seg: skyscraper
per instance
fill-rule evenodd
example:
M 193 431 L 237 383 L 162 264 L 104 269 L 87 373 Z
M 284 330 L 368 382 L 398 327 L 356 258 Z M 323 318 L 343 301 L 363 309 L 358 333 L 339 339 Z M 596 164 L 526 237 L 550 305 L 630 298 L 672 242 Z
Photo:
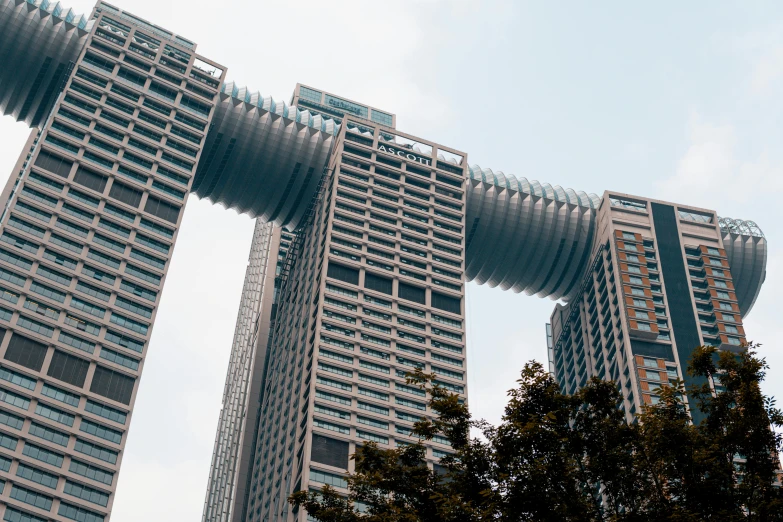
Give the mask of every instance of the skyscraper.
M 600 197 L 469 165 L 466 153 L 397 130 L 393 113 L 299 84 L 288 104 L 225 81 L 225 68 L 197 54 L 195 43 L 102 1 L 87 18 L 47 2 L 0 1 L 0 111 L 32 126 L 32 133 L 1 196 L 0 251 L 0 513 L 4 520 L 107 520 L 139 380 L 185 203 L 190 192 L 257 218 L 232 349 L 204 511 L 204 521 L 306 520 L 306 513 L 293 513 L 285 500 L 292 491 L 330 484 L 343 489 L 351 451 L 368 440 L 385 447 L 413 443 L 409 430 L 418 417 L 430 415 L 421 391 L 404 383 L 404 372 L 419 366 L 436 374 L 439 383 L 466 399 L 464 283 L 468 281 L 561 300 L 547 329 L 551 368 L 564 390 L 572 393 L 593 374 L 619 380 L 629 420 L 645 404 L 655 402 L 654 386 L 682 373 L 689 351 L 702 341 L 735 351 L 745 338 L 741 319 L 749 312 L 765 277 L 766 241 L 753 223 L 720 218 L 712 211 L 609 192 Z M 449 448 L 442 437 L 427 443 L 427 462 L 434 467 Z
M 4 71 L 15 63 L 6 51 L 7 39 L 22 47 L 32 35 L 34 50 L 49 35 L 69 41 L 41 51 L 46 54 L 28 93 L 20 95 L 26 65 L 35 64 L 35 55 L 20 61 L 12 83 L 2 78 L 4 108 L 15 107 L 17 118 L 34 120 L 37 125 L 3 193 L 0 241 L 0 269 L 2 336 L 0 439 L 0 467 L 6 476 L 2 496 L 4 520 L 104 520 L 110 513 L 128 427 L 153 324 L 184 207 L 222 77 L 222 68 L 196 55 L 194 43 L 115 8 L 98 4 L 89 21 L 51 6 L 52 13 L 41 14 L 42 7 L 2 3 Z M 67 64 L 56 65 L 50 51 L 74 51 Z M 40 23 L 42 32 L 31 35 L 32 20 Z
M 705 344 L 732 351 L 742 350 L 746 340 L 742 319 L 752 308 L 762 282 L 766 257 L 759 245 L 764 243 L 764 235 L 755 224 L 720 218 L 713 211 L 620 194 L 605 193 L 599 208 L 599 232 L 594 239 L 589 267 L 582 276 L 578 291 L 568 303 L 557 305 L 547 331 L 550 341 L 550 368 L 565 393 L 573 393 L 594 376 L 618 382 L 622 389 L 628 421 L 644 406 L 657 403 L 655 389 L 674 379 L 684 380 L 686 385 L 699 384 L 686 372 L 693 348 Z M 700 414 L 694 404 L 689 404 L 693 417 Z M 710 383 L 719 388 L 720 381 Z

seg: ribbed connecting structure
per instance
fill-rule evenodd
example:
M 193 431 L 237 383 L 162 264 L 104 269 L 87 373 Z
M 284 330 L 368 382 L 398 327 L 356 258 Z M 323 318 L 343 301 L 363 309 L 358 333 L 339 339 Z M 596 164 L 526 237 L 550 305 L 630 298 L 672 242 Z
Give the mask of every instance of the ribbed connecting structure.
M 565 298 L 578 289 L 578 282 L 589 259 L 595 225 L 596 209 L 600 203 L 598 196 L 507 175 L 474 165 L 470 169 L 467 196 L 467 229 L 466 276 L 477 283 L 551 299 Z
M 59 3 L 50 3 L 45 0 L 30 1 L 14 0 L 0 0 L 0 113 L 11 116 L 17 121 L 23 121 L 32 127 L 43 124 L 70 69 L 70 64 L 76 60 L 86 40 L 92 23 L 83 16 L 74 14 L 72 10 L 62 8 Z
M 315 191 L 340 126 L 333 121 L 230 83 L 224 84 L 192 188 L 197 196 L 289 229 L 295 229 Z M 596 209 L 600 201 L 598 196 L 511 176 L 474 166 L 467 182 L 467 229 L 466 280 L 536 296 L 567 299 L 576 290 L 577 282 L 588 259 L 594 232 Z M 77 59 L 93 21 L 45 0 L 0 0 L 0 112 L 34 127 L 42 124 L 52 107 L 71 62 Z M 750 311 L 764 281 L 767 252 L 766 240 L 753 222 L 724 219 L 720 221 L 743 316 Z
M 246 95 L 241 91 L 226 87 L 221 94 L 214 118 L 214 123 L 206 139 L 202 161 L 199 163 L 192 190 L 197 196 L 275 224 L 291 229 L 298 223 L 318 184 L 334 140 L 333 129 L 335 125 L 331 120 L 322 121 L 320 116 L 303 118 L 300 110 L 290 114 L 298 119 L 286 117 L 289 112 L 285 104 L 277 104 L 256 94 Z
M 725 218 L 720 218 L 719 223 L 723 234 L 722 238 L 727 255 L 740 311 L 743 317 L 749 313 L 756 301 L 766 276 L 767 248 L 767 242 L 762 232 L 754 222 Z

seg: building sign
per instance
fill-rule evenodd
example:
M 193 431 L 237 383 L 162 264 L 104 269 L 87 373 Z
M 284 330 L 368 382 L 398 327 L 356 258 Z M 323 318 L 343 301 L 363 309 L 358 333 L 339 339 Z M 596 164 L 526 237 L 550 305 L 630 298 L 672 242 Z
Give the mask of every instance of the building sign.
M 380 144 L 379 143 L 378 150 L 382 151 L 388 154 L 395 155 L 406 159 L 412 161 L 417 162 L 424 165 L 432 166 L 431 159 L 415 154 L 409 150 L 399 149 L 388 145 Z
M 339 110 L 353 114 L 366 119 L 368 118 L 368 108 L 327 94 L 324 100 L 326 104 Z

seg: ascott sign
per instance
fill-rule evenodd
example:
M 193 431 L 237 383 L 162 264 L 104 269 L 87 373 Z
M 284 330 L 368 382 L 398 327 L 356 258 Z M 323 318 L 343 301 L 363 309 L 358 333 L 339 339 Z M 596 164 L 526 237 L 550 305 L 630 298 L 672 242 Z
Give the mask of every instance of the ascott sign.
M 388 154 L 394 155 L 429 166 L 431 166 L 431 158 L 426 158 L 418 155 L 406 150 L 401 150 L 387 145 L 379 144 L 378 149 L 380 151 L 382 151 Z

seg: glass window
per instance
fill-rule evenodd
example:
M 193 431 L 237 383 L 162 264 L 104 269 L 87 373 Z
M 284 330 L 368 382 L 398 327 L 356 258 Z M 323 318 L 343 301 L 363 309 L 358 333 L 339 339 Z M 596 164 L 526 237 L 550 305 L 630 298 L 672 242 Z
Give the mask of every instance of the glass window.
M 610 202 L 613 207 L 618 207 L 632 210 L 641 211 L 646 211 L 647 207 L 645 203 L 638 202 L 617 197 L 610 197 Z

